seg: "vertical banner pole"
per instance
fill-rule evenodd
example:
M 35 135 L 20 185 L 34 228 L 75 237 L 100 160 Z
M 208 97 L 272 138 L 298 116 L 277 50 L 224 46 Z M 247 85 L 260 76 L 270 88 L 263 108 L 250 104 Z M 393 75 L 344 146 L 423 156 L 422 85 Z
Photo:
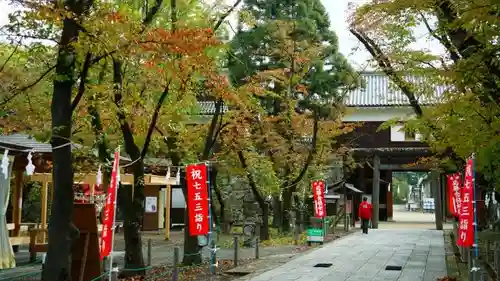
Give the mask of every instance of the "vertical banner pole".
M 472 164 L 473 162 L 472 169 L 473 176 L 472 178 L 473 186 L 474 206 L 473 204 L 474 210 L 474 240 L 475 254 L 475 258 L 477 259 L 479 255 L 478 250 L 478 241 L 477 232 L 478 228 L 477 209 L 477 189 L 475 177 L 475 167 L 476 163 L 475 154 L 473 154 L 472 157 Z
M 474 251 L 474 257 L 472 263 L 473 268 L 472 269 L 472 276 L 474 281 L 475 281 L 479 278 L 477 278 L 479 272 L 478 263 L 479 254 L 478 241 L 478 237 L 477 233 L 478 229 L 477 209 L 477 197 L 476 174 L 476 160 L 475 153 L 473 153 L 471 157 L 472 161 L 472 177 L 473 199 L 473 204 L 474 224 L 473 222 L 474 228 L 474 245 L 473 243 Z
M 208 162 L 206 165 L 207 172 L 207 176 L 208 200 L 209 222 L 209 232 L 208 245 L 212 245 L 213 233 L 213 217 L 211 205 L 212 204 L 211 200 L 212 196 L 211 191 L 211 179 L 210 177 L 211 167 Z M 210 249 L 210 271 L 213 275 L 215 272 L 215 262 L 214 258 L 215 254 L 215 242 L 214 245 L 214 249 Z
M 113 255 L 114 247 L 115 231 L 116 219 L 117 199 L 117 195 L 120 179 L 119 157 L 120 155 L 120 148 L 118 145 L 117 152 L 115 155 L 116 160 L 115 161 L 117 162 L 116 167 L 117 171 L 116 172 L 114 199 L 113 197 L 114 206 L 113 219 L 111 236 L 111 243 L 110 260 L 109 264 L 110 268 L 110 280 L 111 280 L 113 269 Z

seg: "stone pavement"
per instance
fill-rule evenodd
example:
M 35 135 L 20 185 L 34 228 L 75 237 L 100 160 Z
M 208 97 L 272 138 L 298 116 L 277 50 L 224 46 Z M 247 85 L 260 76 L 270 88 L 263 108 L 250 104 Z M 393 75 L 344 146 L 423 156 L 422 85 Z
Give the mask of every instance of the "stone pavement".
M 257 276 L 248 276 L 238 279 L 250 281 L 378 281 L 434 281 L 446 275 L 445 252 L 443 235 L 441 231 L 421 229 L 372 229 L 368 235 L 364 235 L 359 232 L 327 244 L 323 247 L 300 256 L 285 264 Z M 387 265 L 401 266 L 403 270 L 390 271 L 385 269 Z M 331 267 L 313 267 L 319 263 L 331 263 Z

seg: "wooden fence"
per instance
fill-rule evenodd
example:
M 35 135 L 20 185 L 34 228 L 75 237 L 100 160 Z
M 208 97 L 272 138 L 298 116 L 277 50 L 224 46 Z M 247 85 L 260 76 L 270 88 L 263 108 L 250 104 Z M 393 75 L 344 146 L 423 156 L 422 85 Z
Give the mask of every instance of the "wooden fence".
M 500 233 L 490 230 L 480 231 L 478 237 L 478 266 L 481 268 L 480 273 L 474 276 L 473 265 L 472 261 L 474 256 L 474 248 L 462 248 L 455 244 L 461 260 L 468 265 L 469 276 L 468 280 L 480 281 L 495 280 L 500 280 Z M 455 241 L 458 236 L 458 228 L 456 222 L 453 229 L 453 233 Z

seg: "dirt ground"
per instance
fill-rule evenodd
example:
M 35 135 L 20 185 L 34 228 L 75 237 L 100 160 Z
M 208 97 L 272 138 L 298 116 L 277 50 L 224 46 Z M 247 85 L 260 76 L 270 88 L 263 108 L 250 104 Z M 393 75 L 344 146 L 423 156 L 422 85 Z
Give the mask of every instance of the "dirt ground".
M 171 240 L 165 241 L 164 231 L 143 232 L 143 252 L 146 263 L 148 260 L 148 241 L 151 240 L 151 265 L 147 267 L 148 277 L 145 279 L 122 279 L 125 280 L 172 280 L 172 276 L 174 249 L 178 246 L 181 260 L 183 256 L 183 232 L 179 230 L 175 230 L 171 232 Z M 222 281 L 231 280 L 240 276 L 223 273 L 235 267 L 233 263 L 234 257 L 234 235 L 221 235 L 219 238 L 218 247 L 220 247 L 216 252 L 216 257 L 218 262 L 217 271 L 218 275 L 212 275 L 209 268 L 210 250 L 204 247 L 202 251 L 203 264 L 195 267 L 188 267 L 180 268 L 179 279 L 184 281 L 199 280 L 207 280 Z M 273 263 L 263 261 L 268 260 L 278 261 L 292 257 L 305 251 L 311 248 L 306 245 L 303 234 L 298 245 L 294 245 L 292 237 L 273 237 L 271 241 L 267 241 L 259 246 L 259 255 L 260 269 L 264 266 L 271 266 Z M 0 271 L 0 281 L 5 280 L 39 280 L 39 274 L 42 266 L 39 264 L 29 264 L 10 270 Z M 240 245 L 238 251 L 238 262 L 240 267 L 248 265 L 255 261 L 255 247 L 247 248 Z M 114 246 L 115 256 L 114 261 L 118 263 L 119 267 L 123 266 L 124 262 L 123 258 L 124 254 L 125 246 L 123 234 L 117 234 Z M 330 234 L 326 239 L 326 243 L 346 234 L 341 228 L 336 230 L 336 234 Z M 27 249 L 23 249 L 18 256 L 19 261 L 26 264 L 28 256 Z

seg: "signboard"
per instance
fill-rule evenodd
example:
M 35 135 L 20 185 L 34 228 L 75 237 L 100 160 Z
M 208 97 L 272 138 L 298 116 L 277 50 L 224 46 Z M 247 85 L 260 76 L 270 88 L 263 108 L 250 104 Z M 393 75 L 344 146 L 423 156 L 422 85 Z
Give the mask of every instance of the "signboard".
M 145 200 L 145 212 L 148 213 L 156 213 L 157 211 L 157 197 L 146 197 Z
M 448 194 L 448 205 L 450 214 L 454 216 L 458 216 L 460 212 L 461 192 L 461 187 L 460 189 L 461 181 L 460 174 L 458 173 L 454 173 L 456 174 L 449 175 L 447 176 Z
M 106 202 L 104 208 L 100 247 L 100 256 L 101 260 L 105 257 L 109 256 L 112 250 L 113 236 L 113 227 L 116 207 L 116 198 L 119 173 L 119 151 L 115 151 L 110 184 L 108 188 L 108 193 L 106 198 Z
M 308 242 L 323 242 L 324 240 L 324 230 L 320 228 L 309 228 L 307 231 L 307 236 Z
M 207 235 L 209 231 L 209 210 L 208 199 L 207 172 L 207 168 L 205 164 L 193 164 L 186 167 L 186 174 L 187 192 L 188 202 L 187 202 L 189 222 L 189 232 L 190 236 Z
M 465 172 L 464 185 L 462 191 L 461 203 L 460 205 L 461 207 L 459 217 L 458 237 L 457 245 L 463 247 L 471 247 L 474 242 L 474 229 L 473 224 L 474 220 L 473 211 L 474 189 L 473 168 L 473 159 L 468 159 L 466 165 Z
M 324 184 L 323 180 L 312 181 L 313 196 L 314 200 L 314 205 L 315 217 L 320 218 L 322 218 L 326 216 L 326 208 L 324 192 Z
M 352 212 L 352 200 L 347 200 L 346 203 L 345 209 L 347 214 L 351 214 Z

